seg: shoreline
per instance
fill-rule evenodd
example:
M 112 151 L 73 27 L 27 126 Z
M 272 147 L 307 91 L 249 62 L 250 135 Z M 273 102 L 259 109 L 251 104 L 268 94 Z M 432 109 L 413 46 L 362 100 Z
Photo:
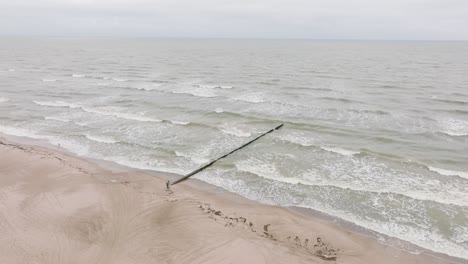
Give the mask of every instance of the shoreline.
M 383 263 L 463 263 L 467 260 L 457 258 L 423 249 L 408 242 L 387 237 L 394 241 L 410 244 L 411 248 L 421 250 L 418 255 L 392 245 L 386 245 L 378 241 L 375 232 L 338 218 L 307 208 L 284 207 L 262 204 L 201 181 L 197 179 L 186 181 L 183 186 L 172 186 L 172 192 L 166 192 L 164 183 L 167 178 L 176 178 L 174 174 L 135 169 L 109 161 L 97 160 L 79 156 L 65 150 L 52 145 L 44 140 L 19 137 L 0 134 L 0 142 L 10 144 L 10 148 L 24 148 L 33 151 L 42 151 L 60 159 L 71 160 L 69 164 L 77 163 L 103 174 L 99 180 L 110 180 L 111 184 L 114 176 L 125 178 L 117 183 L 127 186 L 134 184 L 136 189 L 146 189 L 148 186 L 140 186 L 136 181 L 150 181 L 153 188 L 156 192 L 151 195 L 166 199 L 170 204 L 172 200 L 179 201 L 180 196 L 198 202 L 196 210 L 201 210 L 207 220 L 225 224 L 224 228 L 232 231 L 247 241 L 253 241 L 260 240 L 261 247 L 271 248 L 272 245 L 277 246 L 301 260 L 315 261 L 319 263 L 333 261 L 351 263 L 369 263 L 374 260 Z M 294 223 L 294 226 L 284 226 L 284 222 Z M 316 243 L 320 249 L 312 248 L 312 243 Z M 311 233 L 307 239 L 302 236 L 307 232 Z M 325 248 L 334 250 L 324 254 Z M 381 259 L 382 254 L 388 257 L 385 261 Z M 212 225 L 204 222 L 209 230 Z M 265 216 L 256 212 L 256 210 L 264 212 Z M 248 225 L 246 219 L 253 219 Z M 231 240 L 236 238 L 229 234 Z M 6 144 L 0 146 L 8 148 Z M 276 219 L 277 212 L 280 217 Z M 321 231 L 322 228 L 329 232 Z

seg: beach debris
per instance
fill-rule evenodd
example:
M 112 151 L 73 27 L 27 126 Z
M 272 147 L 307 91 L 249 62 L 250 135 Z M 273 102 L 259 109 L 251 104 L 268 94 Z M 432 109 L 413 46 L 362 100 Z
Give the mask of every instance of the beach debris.
M 337 250 L 334 250 L 329 244 L 322 241 L 322 238 L 318 237 L 317 236 L 316 242 L 317 240 L 317 244 L 314 245 L 315 252 L 314 255 L 324 260 L 331 261 L 335 261 L 337 258 Z
M 276 130 L 280 129 L 284 124 L 282 124 L 278 126 L 266 132 L 265 132 L 253 139 L 239 147 L 220 157 L 208 163 L 188 174 L 171 183 L 169 180 L 166 183 L 166 187 L 169 191 L 170 186 L 174 185 L 183 181 L 200 172 L 204 170 L 212 165 L 219 160 L 224 158 L 245 147 L 249 145 L 264 136 L 275 131 Z
M 301 246 L 301 241 L 299 237 L 297 235 L 294 239 L 294 242 L 297 244 L 295 245 Z

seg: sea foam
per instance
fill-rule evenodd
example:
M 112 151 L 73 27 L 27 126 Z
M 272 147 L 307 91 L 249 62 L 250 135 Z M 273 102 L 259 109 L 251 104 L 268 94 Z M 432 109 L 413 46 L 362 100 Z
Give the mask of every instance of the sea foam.
M 255 94 L 242 94 L 238 96 L 233 98 L 234 100 L 238 101 L 242 101 L 252 103 L 262 103 L 266 102 L 266 101 L 263 95 L 258 93 L 253 93 Z
M 219 127 L 218 129 L 224 133 L 227 134 L 232 135 L 238 137 L 250 137 L 252 134 L 249 132 L 242 131 L 241 129 L 235 127 L 224 125 L 226 126 Z
M 43 106 L 58 107 L 79 108 L 80 106 L 77 104 L 64 102 L 62 101 L 33 101 L 35 104 Z
M 448 119 L 439 120 L 439 125 L 441 126 L 440 131 L 441 132 L 450 136 L 460 137 L 461 136 L 468 136 L 468 121 L 457 119 L 452 118 L 448 118 Z
M 148 117 L 142 115 L 127 113 L 116 112 L 99 110 L 94 108 L 82 107 L 82 109 L 86 112 L 92 113 L 105 116 L 112 116 L 124 119 L 137 121 L 146 122 L 155 122 L 159 123 L 163 121 L 161 120 Z
M 350 156 L 355 155 L 360 153 L 359 151 L 355 151 L 349 150 L 344 149 L 335 147 L 322 147 L 320 148 L 326 151 L 332 152 L 346 156 Z
M 468 179 L 468 172 L 464 172 L 448 170 L 434 167 L 430 166 L 428 166 L 428 169 L 434 172 L 436 172 L 441 175 L 448 176 L 458 176 L 463 178 Z
M 0 132 L 5 134 L 15 136 L 22 137 L 26 137 L 36 139 L 43 139 L 48 137 L 41 135 L 40 135 L 33 131 L 28 129 L 21 128 L 9 126 L 6 126 L 0 125 Z
M 66 123 L 71 122 L 69 119 L 61 117 L 55 116 L 47 116 L 43 118 L 46 120 L 52 120 Z
M 85 137 L 89 140 L 101 143 L 105 143 L 110 144 L 117 143 L 118 141 L 111 137 L 105 136 L 101 136 L 89 134 L 85 134 Z

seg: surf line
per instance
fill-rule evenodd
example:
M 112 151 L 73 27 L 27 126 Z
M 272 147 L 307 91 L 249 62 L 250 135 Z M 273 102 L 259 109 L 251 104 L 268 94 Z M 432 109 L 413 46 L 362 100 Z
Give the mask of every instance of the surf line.
M 167 190 L 169 190 L 171 186 L 181 182 L 202 171 L 214 164 L 216 162 L 220 160 L 247 146 L 264 136 L 277 130 L 281 128 L 284 124 L 282 124 L 268 131 L 263 133 L 257 137 L 239 147 L 220 157 L 208 163 L 203 166 L 184 176 L 171 183 L 169 180 L 166 182 L 166 186 Z

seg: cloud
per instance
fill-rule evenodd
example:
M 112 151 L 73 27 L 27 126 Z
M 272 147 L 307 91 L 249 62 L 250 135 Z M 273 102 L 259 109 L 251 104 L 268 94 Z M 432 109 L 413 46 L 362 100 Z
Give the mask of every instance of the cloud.
M 218 0 L 43 0 L 20 0 L 12 1 L 0 0 L 0 34 L 5 35 L 103 36 L 174 37 L 290 38 L 337 39 L 441 39 L 468 40 L 468 0 L 359 0 L 240 0 L 236 1 Z

